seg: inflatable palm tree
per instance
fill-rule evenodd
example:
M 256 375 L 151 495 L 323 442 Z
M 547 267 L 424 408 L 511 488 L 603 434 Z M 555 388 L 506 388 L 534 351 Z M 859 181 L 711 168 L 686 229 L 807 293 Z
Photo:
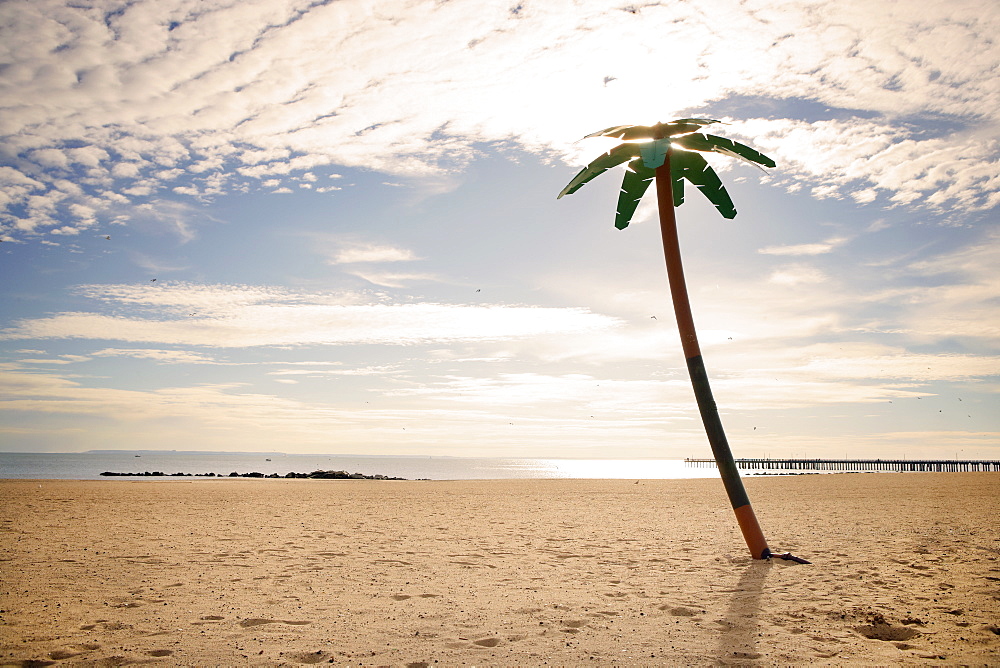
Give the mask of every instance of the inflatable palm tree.
M 614 166 L 628 162 L 618 202 L 615 224 L 620 230 L 628 226 L 641 198 L 655 179 L 660 222 L 669 283 L 680 336 L 696 399 L 713 453 L 740 528 L 754 559 L 769 559 L 772 554 L 751 506 L 728 443 L 711 390 L 693 321 L 681 260 L 674 208 L 684 202 L 684 180 L 688 181 L 701 191 L 725 218 L 732 219 L 737 213 L 732 201 L 718 176 L 702 155 L 711 152 L 720 153 L 758 165 L 775 167 L 773 160 L 749 147 L 725 138 L 699 132 L 703 127 L 720 121 L 705 119 L 682 119 L 650 126 L 625 125 L 608 128 L 585 137 L 607 136 L 625 141 L 592 162 L 575 176 L 557 197 L 574 193 L 591 180 Z M 778 556 L 799 562 L 808 563 L 787 553 Z

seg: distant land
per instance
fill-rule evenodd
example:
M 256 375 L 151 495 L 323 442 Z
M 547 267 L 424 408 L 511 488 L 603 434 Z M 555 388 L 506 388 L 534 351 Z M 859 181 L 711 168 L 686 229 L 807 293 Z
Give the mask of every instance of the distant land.
M 394 455 L 335 453 L 288 453 L 277 451 L 270 452 L 254 451 L 215 451 L 193 450 L 154 450 L 132 449 L 108 449 L 106 450 L 88 450 L 78 454 L 120 454 L 124 453 L 137 454 L 164 454 L 168 453 L 190 455 L 244 455 L 283 456 L 294 457 L 298 456 L 319 457 L 383 458 L 416 458 L 463 459 L 468 457 L 441 455 Z M 475 459 L 508 459 L 508 457 L 471 457 Z M 59 452 L 60 453 L 32 453 L 35 454 L 75 454 Z
M 184 454 L 228 455 L 271 455 L 288 456 L 288 453 L 280 452 L 234 451 L 213 451 L 191 450 L 153 450 L 131 449 L 109 449 L 107 450 L 91 450 L 85 451 L 81 454 L 113 454 L 128 453 L 151 454 L 169 453 Z M 73 454 L 71 453 L 55 453 L 58 454 Z M 325 456 L 323 454 L 314 456 Z

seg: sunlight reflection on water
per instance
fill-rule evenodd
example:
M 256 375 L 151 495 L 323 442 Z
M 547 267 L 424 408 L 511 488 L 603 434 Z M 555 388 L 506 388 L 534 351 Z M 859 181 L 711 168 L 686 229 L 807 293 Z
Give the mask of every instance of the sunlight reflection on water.
M 667 479 L 690 478 L 715 478 L 720 476 L 715 467 L 700 467 L 686 466 L 683 460 L 572 460 L 550 459 L 551 460 L 535 460 L 551 468 L 550 477 L 593 479 L 597 478 L 612 479 Z

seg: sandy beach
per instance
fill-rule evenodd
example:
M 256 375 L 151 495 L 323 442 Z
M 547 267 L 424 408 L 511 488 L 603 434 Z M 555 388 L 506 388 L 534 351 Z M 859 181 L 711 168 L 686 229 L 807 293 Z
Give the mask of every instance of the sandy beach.
M 161 664 L 203 666 L 331 664 L 341 666 L 594 666 L 851 664 L 1000 665 L 1000 474 L 923 474 L 812 475 L 746 479 L 748 490 L 773 551 L 793 551 L 813 564 L 751 561 L 718 480 L 606 481 L 585 480 L 435 481 L 211 480 L 155 481 L 0 481 L 0 666 Z

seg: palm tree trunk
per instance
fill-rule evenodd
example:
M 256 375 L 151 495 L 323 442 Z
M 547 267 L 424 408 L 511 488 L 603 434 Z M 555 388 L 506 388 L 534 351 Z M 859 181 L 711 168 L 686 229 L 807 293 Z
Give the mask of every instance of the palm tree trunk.
M 664 164 L 656 169 L 656 187 L 660 224 L 669 283 L 676 318 L 683 348 L 697 403 L 718 468 L 744 538 L 754 559 L 768 559 L 771 555 L 765 538 L 751 506 L 728 443 L 711 389 L 696 334 L 683 271 L 677 229 L 670 171 L 670 150 Z

